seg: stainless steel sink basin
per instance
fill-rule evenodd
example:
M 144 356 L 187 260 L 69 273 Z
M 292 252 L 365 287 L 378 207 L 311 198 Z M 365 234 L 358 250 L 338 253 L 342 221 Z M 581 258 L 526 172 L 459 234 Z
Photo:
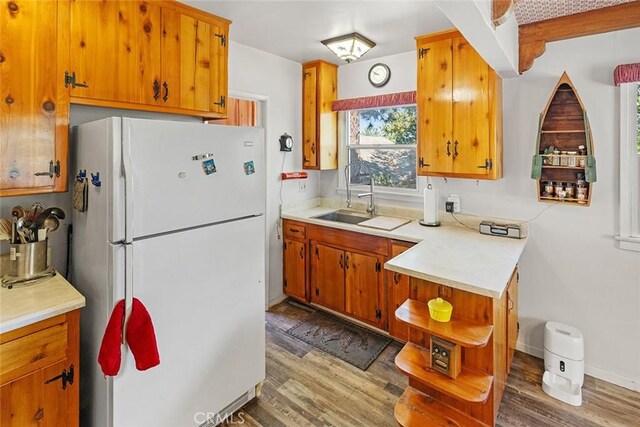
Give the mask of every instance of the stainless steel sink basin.
M 331 221 L 352 224 L 357 224 L 375 217 L 368 214 L 345 210 L 339 210 L 337 211 L 329 212 L 329 213 L 313 217 L 313 218 Z

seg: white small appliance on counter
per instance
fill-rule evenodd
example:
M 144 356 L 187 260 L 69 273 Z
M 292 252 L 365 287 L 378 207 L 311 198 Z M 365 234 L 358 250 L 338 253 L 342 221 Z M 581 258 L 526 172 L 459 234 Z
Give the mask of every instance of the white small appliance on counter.
M 542 386 L 544 392 L 557 399 L 575 406 L 582 406 L 582 387 L 584 379 L 584 341 L 582 333 L 576 328 L 556 322 L 547 322 L 545 326 L 544 341 L 544 359 L 545 371 L 543 375 Z
M 75 170 L 100 177 L 102 183 L 89 185 L 87 212 L 73 211 L 72 282 L 85 296 L 87 304 L 81 316 L 81 425 L 95 427 L 184 426 L 215 425 L 256 395 L 256 386 L 265 379 L 265 216 L 264 129 L 113 117 L 81 125 L 76 128 L 74 144 Z M 97 361 L 101 340 L 114 305 L 125 298 L 128 314 L 134 296 L 146 306 L 153 321 L 161 364 L 147 371 L 138 371 L 126 345 L 122 346 L 122 362 L 118 376 L 104 378 Z

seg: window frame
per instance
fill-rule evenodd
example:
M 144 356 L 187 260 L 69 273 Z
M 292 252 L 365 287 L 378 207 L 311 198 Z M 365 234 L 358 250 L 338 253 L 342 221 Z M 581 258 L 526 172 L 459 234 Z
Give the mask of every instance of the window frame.
M 632 82 L 619 84 L 620 116 L 620 213 L 620 219 L 619 234 L 615 237 L 618 242 L 618 247 L 625 250 L 640 251 L 640 202 L 639 198 L 640 184 L 640 155 L 637 150 L 637 136 L 638 132 L 637 111 L 637 102 L 639 82 Z
M 351 111 L 364 110 L 360 109 L 346 110 L 338 112 L 339 151 L 338 160 L 338 186 L 336 189 L 337 193 L 346 194 L 346 178 L 344 172 L 344 168 L 348 164 L 349 142 L 349 136 L 348 115 Z M 422 195 L 424 184 L 418 175 L 417 164 L 416 165 L 416 188 L 414 189 L 375 186 L 374 192 L 376 197 L 381 199 L 388 200 L 408 201 L 413 200 L 422 200 Z M 416 143 L 411 145 L 395 146 L 391 147 L 388 145 L 367 145 L 367 149 L 407 149 L 412 148 L 416 150 L 416 159 L 417 157 L 418 142 L 416 136 Z M 350 184 L 350 190 L 358 192 L 365 192 L 369 190 L 369 185 L 355 184 Z M 417 106 L 417 104 L 407 104 L 405 105 L 381 106 L 375 108 L 377 109 L 410 106 Z

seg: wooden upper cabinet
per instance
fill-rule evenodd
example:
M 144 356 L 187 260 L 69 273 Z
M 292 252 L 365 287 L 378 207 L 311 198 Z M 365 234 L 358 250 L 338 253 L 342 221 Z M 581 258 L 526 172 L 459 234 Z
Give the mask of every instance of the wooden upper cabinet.
M 71 3 L 70 73 L 75 73 L 76 87 L 71 86 L 71 99 L 74 103 L 192 115 L 210 118 L 221 118 L 226 116 L 228 43 L 228 21 L 174 1 L 149 1 L 113 0 L 107 1 L 75 0 Z
M 318 60 L 303 64 L 302 74 L 303 86 L 303 168 L 323 170 L 337 169 L 338 165 L 337 146 L 337 113 L 332 110 L 332 104 L 337 98 L 337 65 Z
M 73 99 L 80 98 L 141 104 L 154 104 L 158 93 L 157 89 L 161 76 L 161 8 L 159 3 L 150 1 L 106 1 L 76 0 L 70 2 L 70 56 L 69 73 L 75 73 L 77 87 L 70 86 L 70 94 Z
M 13 0 L 1 2 L 0 13 L 0 196 L 9 196 L 59 191 L 66 191 L 68 134 L 68 94 L 64 87 L 63 77 L 68 57 L 67 41 L 68 33 L 64 29 L 68 24 L 68 5 L 64 2 L 41 2 Z
M 462 36 L 456 29 L 417 38 L 418 70 L 417 92 L 418 98 L 418 174 L 423 175 L 481 179 L 498 179 L 502 177 L 502 102 L 501 79 Z

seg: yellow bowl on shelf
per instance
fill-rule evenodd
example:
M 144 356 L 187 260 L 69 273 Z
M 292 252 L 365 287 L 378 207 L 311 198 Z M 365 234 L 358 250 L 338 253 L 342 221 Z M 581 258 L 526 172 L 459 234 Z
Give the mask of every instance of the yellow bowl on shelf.
M 451 317 L 452 311 L 452 305 L 448 302 L 439 297 L 438 298 L 432 299 L 428 302 L 429 313 L 431 318 L 439 322 L 449 322 Z

